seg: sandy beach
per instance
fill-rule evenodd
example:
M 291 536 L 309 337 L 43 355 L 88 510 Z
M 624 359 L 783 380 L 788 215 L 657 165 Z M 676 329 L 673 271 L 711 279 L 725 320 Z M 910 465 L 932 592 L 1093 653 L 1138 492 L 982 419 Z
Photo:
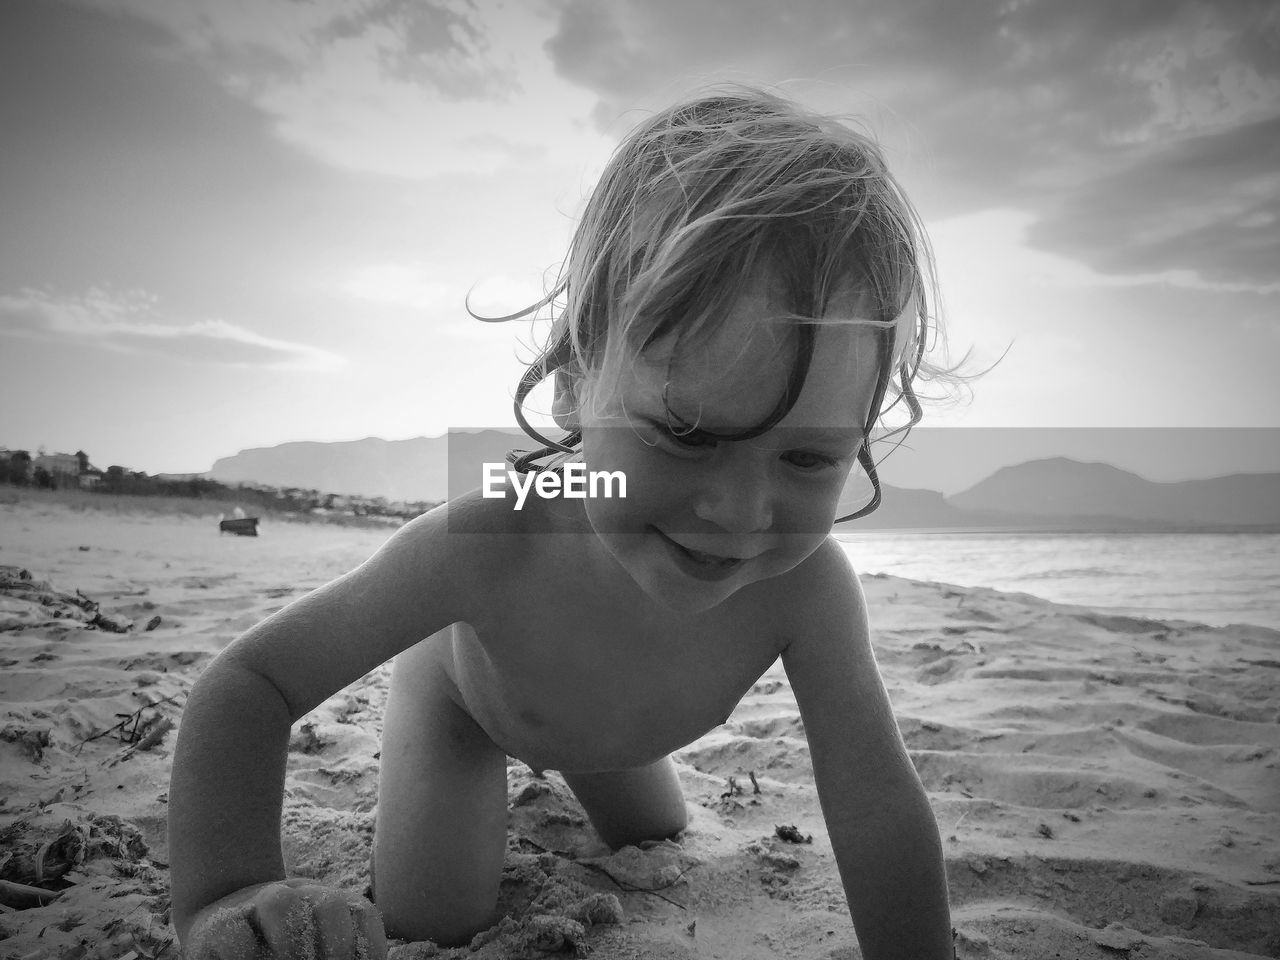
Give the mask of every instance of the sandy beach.
M 1222 960 L 1280 955 L 1280 632 L 1121 617 L 990 590 L 872 576 L 864 578 L 877 653 L 905 740 L 929 793 L 943 835 L 959 958 L 1132 958 L 1136 960 Z M 178 957 L 168 909 L 166 804 L 171 754 L 186 695 L 207 661 L 253 623 L 368 557 L 390 531 L 265 520 L 258 539 L 219 536 L 214 517 L 148 508 L 77 509 L 61 501 L 0 495 L 0 853 L 2 958 Z M 510 829 L 499 924 L 462 950 L 393 942 L 391 957 L 591 957 L 851 960 L 860 956 L 815 794 L 802 725 L 780 665 L 775 665 L 720 726 L 676 755 L 692 823 L 678 841 L 612 853 L 597 839 L 557 773 L 540 778 L 517 761 L 508 766 Z M 325 702 L 294 729 L 282 822 L 289 871 L 361 892 L 366 887 L 388 666 L 384 666 Z

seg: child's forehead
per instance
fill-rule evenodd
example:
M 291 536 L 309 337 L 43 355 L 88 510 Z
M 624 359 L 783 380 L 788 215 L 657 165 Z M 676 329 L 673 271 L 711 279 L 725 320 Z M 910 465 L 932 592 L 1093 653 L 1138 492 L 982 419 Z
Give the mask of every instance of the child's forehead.
M 706 335 L 693 341 L 673 335 L 651 344 L 635 361 L 635 385 L 648 403 L 666 403 L 685 420 L 697 415 L 710 429 L 748 428 L 766 420 L 782 397 L 795 370 L 800 337 L 796 319 L 788 315 L 784 299 L 776 288 L 759 281 L 743 290 L 721 321 Z M 834 297 L 813 332 L 813 349 L 802 394 L 779 426 L 862 427 L 863 396 L 869 396 L 877 375 L 881 331 L 867 322 L 865 299 L 851 291 Z
M 714 372 L 731 363 L 752 362 L 763 367 L 787 366 L 793 354 L 798 324 L 816 321 L 822 326 L 856 325 L 869 330 L 867 322 L 876 312 L 872 300 L 851 281 L 837 284 L 820 317 L 799 316 L 783 284 L 771 271 L 762 269 L 758 275 L 738 283 L 728 299 L 728 307 L 716 312 L 697 333 L 687 333 L 677 330 L 646 346 L 641 356 L 650 363 L 680 367 L 692 372 L 702 369 Z

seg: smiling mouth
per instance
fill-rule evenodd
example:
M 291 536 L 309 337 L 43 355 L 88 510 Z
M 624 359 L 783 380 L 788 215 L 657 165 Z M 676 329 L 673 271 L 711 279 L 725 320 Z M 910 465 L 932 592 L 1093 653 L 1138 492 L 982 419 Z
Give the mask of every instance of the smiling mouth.
M 699 552 L 685 547 L 679 547 L 685 554 L 695 561 L 706 566 L 728 568 L 744 562 L 743 560 L 733 557 L 725 557 L 713 554 Z
M 664 534 L 661 535 L 686 557 L 701 566 L 711 569 L 720 569 L 727 570 L 746 562 L 743 558 L 725 556 L 694 550 L 684 546 Z

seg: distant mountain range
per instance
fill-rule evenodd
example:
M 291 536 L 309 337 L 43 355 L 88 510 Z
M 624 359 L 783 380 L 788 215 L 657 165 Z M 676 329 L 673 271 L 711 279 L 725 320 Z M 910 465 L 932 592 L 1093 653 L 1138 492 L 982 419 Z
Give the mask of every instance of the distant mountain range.
M 867 518 L 840 525 L 841 532 L 874 529 L 1019 530 L 1077 531 L 1280 530 L 1280 473 L 1241 474 L 1176 482 L 1154 482 L 1110 465 L 1056 457 L 1004 467 L 968 489 L 948 497 L 934 491 L 883 486 L 882 506 Z M 502 461 L 508 449 L 534 446 L 523 434 L 489 430 L 472 433 L 456 432 L 444 437 L 389 441 L 373 438 L 347 442 L 295 442 L 244 451 L 217 461 L 207 476 L 225 483 L 257 483 L 407 501 L 440 501 L 481 484 L 481 463 Z
M 248 449 L 216 461 L 207 476 L 223 483 L 258 483 L 283 488 L 293 487 L 367 497 L 384 497 L 392 501 L 442 501 L 480 485 L 483 462 L 502 462 L 511 449 L 529 450 L 537 445 L 523 433 L 486 430 L 474 432 L 455 431 L 445 436 L 392 441 L 375 438 L 341 442 L 290 442 L 267 448 Z
M 1280 532 L 1280 473 L 1242 474 L 1176 482 L 1154 482 L 1104 463 L 1088 463 L 1061 457 L 1036 460 L 999 469 L 993 475 L 962 492 L 946 498 L 934 491 L 885 488 L 881 507 L 868 518 L 839 526 L 848 533 L 861 529 L 952 529 L 1141 532 L 1264 530 Z

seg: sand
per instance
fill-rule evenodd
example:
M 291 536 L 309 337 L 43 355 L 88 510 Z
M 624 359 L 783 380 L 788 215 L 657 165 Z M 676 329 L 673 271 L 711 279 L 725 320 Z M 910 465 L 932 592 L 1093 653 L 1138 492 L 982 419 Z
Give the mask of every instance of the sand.
M 959 958 L 1237 958 L 1280 955 L 1280 632 L 1127 618 L 989 590 L 866 576 L 876 650 L 902 731 L 931 798 L 943 836 Z M 0 566 L 0 611 L 0 879 L 0 957 L 177 957 L 168 915 L 165 818 L 170 760 L 186 694 L 206 662 L 252 623 L 359 562 L 384 540 L 388 531 L 265 521 L 259 539 L 219 537 L 212 519 L 163 509 L 74 509 L 56 499 L 0 496 Z M 779 665 L 741 701 L 729 721 L 676 755 L 692 821 L 678 841 L 611 853 L 595 836 L 557 773 L 541 778 L 515 760 L 508 767 L 511 825 L 501 904 L 508 917 L 465 950 L 392 941 L 391 957 L 536 957 L 580 954 L 600 958 L 856 958 L 860 956 L 817 802 L 803 729 Z M 379 733 L 390 671 L 385 666 L 325 702 L 294 729 L 282 833 L 289 871 L 357 891 L 364 890 L 376 792 Z

